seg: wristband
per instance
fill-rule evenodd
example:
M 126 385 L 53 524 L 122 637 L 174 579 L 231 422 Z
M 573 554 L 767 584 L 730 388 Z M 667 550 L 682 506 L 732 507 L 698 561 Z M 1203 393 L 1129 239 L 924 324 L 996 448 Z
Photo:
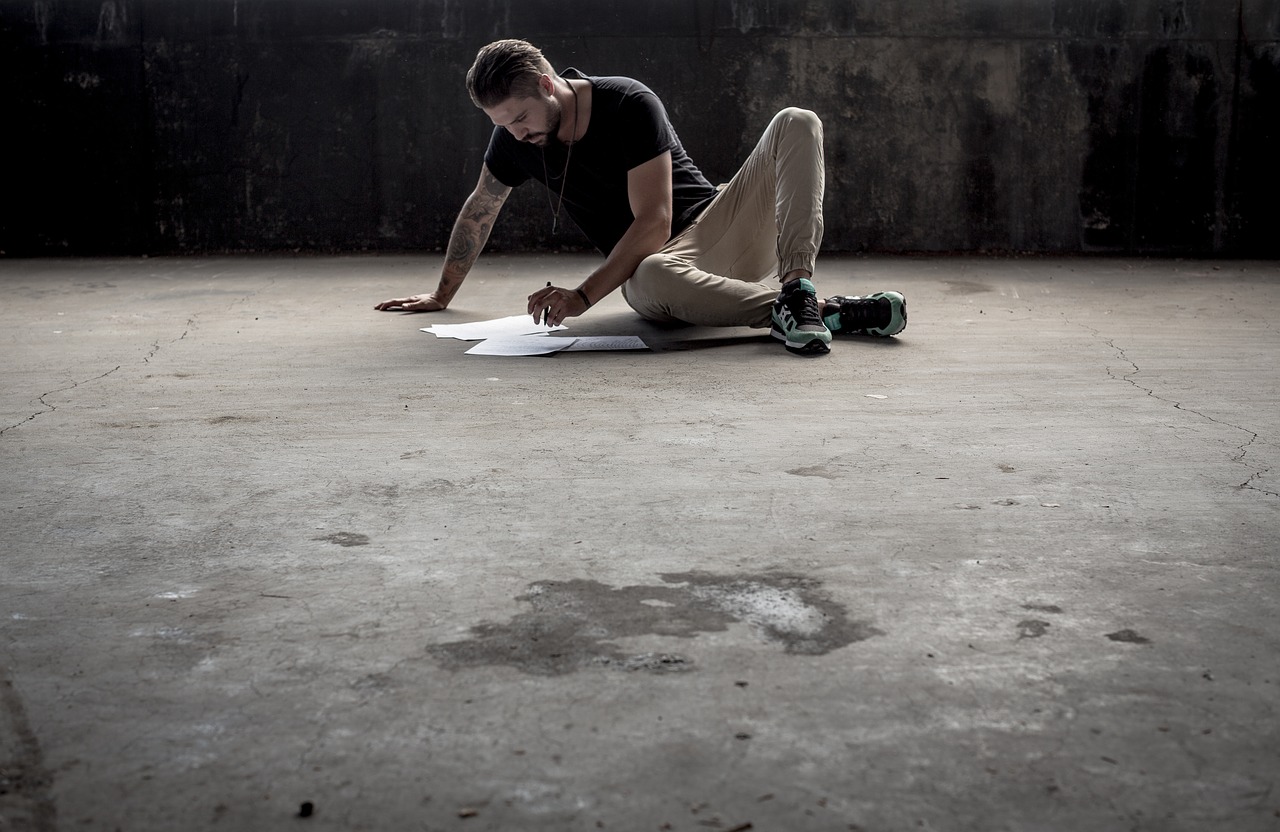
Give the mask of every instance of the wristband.
M 587 309 L 591 308 L 592 304 L 588 297 L 582 288 L 576 288 L 575 290 L 578 295 L 584 303 Z

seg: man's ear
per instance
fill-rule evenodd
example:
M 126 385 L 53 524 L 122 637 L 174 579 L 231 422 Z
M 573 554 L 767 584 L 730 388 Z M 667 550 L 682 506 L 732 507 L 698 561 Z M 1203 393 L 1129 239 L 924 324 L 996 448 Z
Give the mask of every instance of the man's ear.
M 544 73 L 539 78 L 538 83 L 544 94 L 550 96 L 554 91 L 554 82 L 550 75 Z

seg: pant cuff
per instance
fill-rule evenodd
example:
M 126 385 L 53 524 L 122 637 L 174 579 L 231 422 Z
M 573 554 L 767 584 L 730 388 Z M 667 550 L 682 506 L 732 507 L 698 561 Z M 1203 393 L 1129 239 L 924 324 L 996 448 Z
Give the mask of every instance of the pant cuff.
M 794 254 L 780 261 L 780 267 L 779 278 L 796 269 L 802 269 L 807 271 L 812 275 L 815 270 L 815 259 L 814 255 L 808 254 Z

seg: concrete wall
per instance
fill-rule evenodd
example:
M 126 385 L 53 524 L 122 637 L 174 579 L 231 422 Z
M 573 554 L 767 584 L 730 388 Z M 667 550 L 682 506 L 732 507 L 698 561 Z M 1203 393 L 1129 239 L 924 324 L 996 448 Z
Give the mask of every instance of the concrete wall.
M 558 66 L 641 77 L 663 96 L 690 153 L 714 181 L 729 177 L 775 109 L 790 104 L 811 107 L 827 122 L 827 250 L 996 250 L 1280 254 L 1280 161 L 1280 0 L 556 0 L 0 0 L 0 103 L 7 148 L 0 249 L 10 255 L 313 249 L 430 249 L 443 247 L 458 206 L 476 179 L 489 125 L 467 100 L 461 79 L 477 47 L 497 37 L 524 36 L 539 44 Z M 514 194 L 490 245 L 507 250 L 583 244 L 575 231 L 552 238 L 546 198 L 536 185 Z

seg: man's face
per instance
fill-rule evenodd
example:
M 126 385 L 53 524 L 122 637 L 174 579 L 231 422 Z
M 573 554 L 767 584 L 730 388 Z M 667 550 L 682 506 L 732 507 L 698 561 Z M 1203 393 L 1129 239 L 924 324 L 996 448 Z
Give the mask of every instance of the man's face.
M 561 109 L 557 100 L 553 96 L 542 96 L 523 98 L 512 97 L 484 110 L 494 124 L 505 129 L 518 140 L 545 147 L 555 136 L 561 125 Z

